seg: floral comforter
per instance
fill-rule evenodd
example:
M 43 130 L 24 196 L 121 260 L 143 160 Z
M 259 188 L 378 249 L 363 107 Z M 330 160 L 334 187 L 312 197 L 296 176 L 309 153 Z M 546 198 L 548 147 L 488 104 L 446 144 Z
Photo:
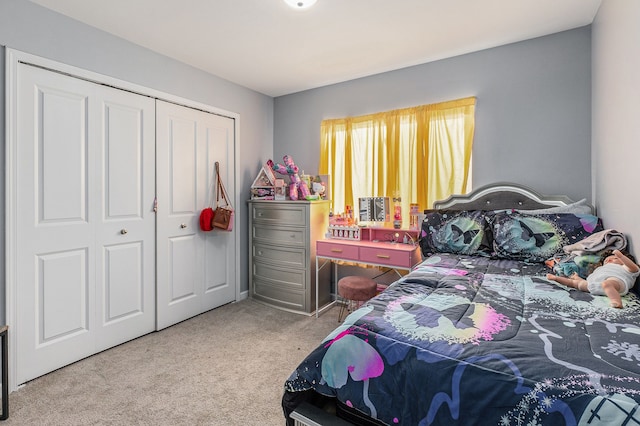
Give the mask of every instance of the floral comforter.
M 285 393 L 296 393 L 312 389 L 321 394 L 338 398 L 341 402 L 366 415 L 388 425 L 576 425 L 639 425 L 640 418 L 640 302 L 633 292 L 623 298 L 624 309 L 612 309 L 604 296 L 594 296 L 547 281 L 545 265 L 442 253 L 428 258 L 413 271 L 353 313 L 304 360 L 285 383 Z

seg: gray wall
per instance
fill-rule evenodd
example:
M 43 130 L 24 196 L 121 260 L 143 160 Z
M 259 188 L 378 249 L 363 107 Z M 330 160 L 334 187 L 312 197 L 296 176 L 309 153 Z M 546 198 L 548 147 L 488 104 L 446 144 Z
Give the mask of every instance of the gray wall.
M 274 111 L 274 155 L 279 159 L 285 154 L 291 154 L 299 166 L 309 174 L 317 173 L 319 152 L 319 127 L 323 119 L 358 115 L 473 96 L 477 96 L 475 141 L 473 151 L 473 187 L 499 181 L 519 182 L 547 194 L 566 194 L 575 199 L 591 198 L 591 30 L 589 26 L 552 35 L 338 84 L 275 98 Z
M 241 160 L 236 182 L 238 219 L 237 229 L 240 234 L 241 251 L 242 255 L 239 264 L 241 271 L 241 291 L 248 291 L 248 264 L 247 208 L 245 200 L 249 199 L 249 188 L 262 163 L 272 155 L 273 135 L 273 98 L 245 88 L 153 52 L 24 0 L 0 0 L 0 81 L 5 81 L 5 46 L 54 60 L 226 110 L 240 115 L 240 136 L 236 154 Z M 0 87 L 0 140 L 5 147 L 5 88 L 3 83 Z M 0 218 L 4 223 L 5 198 L 3 171 L 0 175 Z M 2 227 L 0 237 L 0 276 L 4 276 L 5 271 L 4 258 L 5 235 Z M 4 318 L 4 279 L 0 283 L 0 318 Z M 4 170 L 4 149 L 0 149 L 0 166 Z

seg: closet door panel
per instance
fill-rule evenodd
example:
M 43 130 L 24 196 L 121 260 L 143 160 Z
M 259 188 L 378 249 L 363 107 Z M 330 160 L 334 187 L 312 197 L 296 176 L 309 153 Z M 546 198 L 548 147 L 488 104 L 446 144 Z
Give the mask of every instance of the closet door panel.
M 169 215 L 173 217 L 190 217 L 196 213 L 198 201 L 197 196 L 197 174 L 201 161 L 198 161 L 198 148 L 197 143 L 198 137 L 196 133 L 198 129 L 198 123 L 194 120 L 188 120 L 179 116 L 172 116 L 168 135 L 169 153 L 168 161 L 169 183 L 169 199 Z
M 104 247 L 105 295 L 105 310 L 104 321 L 107 325 L 144 313 L 144 277 L 142 265 L 144 265 L 144 254 L 140 241 L 135 243 Z
M 153 99 L 106 87 L 99 87 L 96 94 L 100 113 L 95 126 L 100 129 L 100 137 L 95 141 L 100 147 L 100 157 L 96 169 L 99 173 L 99 212 L 97 220 L 96 244 L 98 248 L 96 308 L 99 326 L 96 340 L 98 349 L 102 350 L 155 330 L 155 216 L 154 209 L 155 187 L 155 103 Z
M 88 332 L 90 322 L 88 316 L 90 309 L 88 298 L 90 281 L 87 275 L 87 254 L 85 250 L 74 250 L 70 251 L 54 253 L 38 256 L 36 273 L 38 277 L 36 293 L 37 329 L 38 347 L 51 345 L 71 336 Z M 60 311 L 60 306 L 64 306 L 64 310 Z
M 38 202 L 41 223 L 78 221 L 86 222 L 88 209 L 86 201 L 87 181 L 87 147 L 88 97 L 86 93 L 76 93 L 42 87 L 38 87 L 36 105 L 36 154 L 39 167 L 34 170 L 37 174 Z M 59 191 L 63 187 L 66 191 Z
M 231 232 L 214 231 L 205 235 L 205 273 L 203 305 L 207 310 L 235 300 L 235 273 L 238 263 L 235 252 L 235 235 Z M 231 119 L 211 114 L 206 114 L 203 124 L 206 136 L 206 155 L 207 161 L 205 174 L 199 178 L 206 182 L 211 180 L 215 172 L 215 162 L 219 162 L 221 177 L 228 194 L 232 198 L 236 191 L 234 178 L 235 144 L 234 123 Z M 239 214 L 236 212 L 236 227 L 242 226 L 238 221 Z M 215 188 L 212 188 L 211 197 L 215 197 Z M 207 203 L 205 196 L 203 206 Z
M 198 284 L 198 273 L 197 269 L 198 265 L 197 258 L 200 245 L 196 238 L 192 236 L 170 238 L 169 243 L 170 246 L 169 253 L 171 260 L 171 265 L 169 281 L 170 285 L 169 304 L 172 305 L 184 302 L 187 299 L 193 298 L 197 296 L 199 292 Z
M 89 141 L 91 136 L 89 126 L 91 110 L 94 106 L 91 99 L 94 88 L 92 84 L 26 65 L 20 64 L 19 71 L 17 114 L 17 144 L 15 148 L 16 188 L 15 224 L 17 235 L 15 244 L 16 316 L 16 383 L 22 383 L 91 354 L 94 347 L 92 318 L 95 282 L 92 210 L 88 197 L 88 188 L 92 183 L 90 171 L 95 152 Z
M 202 267 L 204 260 L 204 240 L 199 234 L 199 204 L 198 193 L 206 183 L 197 179 L 205 161 L 201 148 L 202 142 L 198 120 L 198 111 L 157 100 L 157 192 L 158 196 L 157 257 L 158 262 L 157 281 L 157 328 L 161 329 L 201 313 L 200 300 L 203 293 L 203 278 Z
M 142 116 L 145 110 L 127 105 L 121 105 L 110 102 L 104 102 L 104 153 L 103 158 L 104 176 L 105 216 L 106 220 L 117 220 L 125 218 L 142 218 L 145 171 L 145 166 L 143 162 L 143 154 L 145 150 L 143 128 L 144 124 L 143 120 L 149 118 Z

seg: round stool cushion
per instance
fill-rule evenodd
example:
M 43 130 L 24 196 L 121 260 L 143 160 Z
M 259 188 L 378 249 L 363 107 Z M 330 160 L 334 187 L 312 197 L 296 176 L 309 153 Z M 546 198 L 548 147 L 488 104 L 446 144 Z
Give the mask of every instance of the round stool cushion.
M 349 276 L 341 278 L 338 282 L 338 291 L 339 295 L 346 299 L 358 301 L 366 301 L 377 295 L 377 286 L 376 282 L 369 278 L 360 276 Z

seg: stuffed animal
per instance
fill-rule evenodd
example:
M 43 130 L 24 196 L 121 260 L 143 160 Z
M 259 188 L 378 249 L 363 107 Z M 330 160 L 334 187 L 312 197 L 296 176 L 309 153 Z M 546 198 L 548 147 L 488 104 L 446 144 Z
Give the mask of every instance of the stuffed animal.
M 321 198 L 324 197 L 326 191 L 326 187 L 324 183 L 325 182 L 313 182 L 312 185 L 312 189 L 313 193 Z
M 570 277 L 575 274 L 582 278 L 586 278 L 588 276 L 593 265 L 598 263 L 601 259 L 601 256 L 596 254 L 584 254 L 586 255 L 570 256 L 563 258 L 552 258 L 545 261 L 546 265 L 553 270 L 553 274 L 563 277 Z
M 267 165 L 272 168 L 275 172 L 288 175 L 290 179 L 289 192 L 290 199 L 293 201 L 299 200 L 299 196 L 305 201 L 310 194 L 308 186 L 298 175 L 299 169 L 295 164 L 293 160 L 288 154 L 283 157 L 283 164 L 276 164 L 271 160 L 267 160 Z

